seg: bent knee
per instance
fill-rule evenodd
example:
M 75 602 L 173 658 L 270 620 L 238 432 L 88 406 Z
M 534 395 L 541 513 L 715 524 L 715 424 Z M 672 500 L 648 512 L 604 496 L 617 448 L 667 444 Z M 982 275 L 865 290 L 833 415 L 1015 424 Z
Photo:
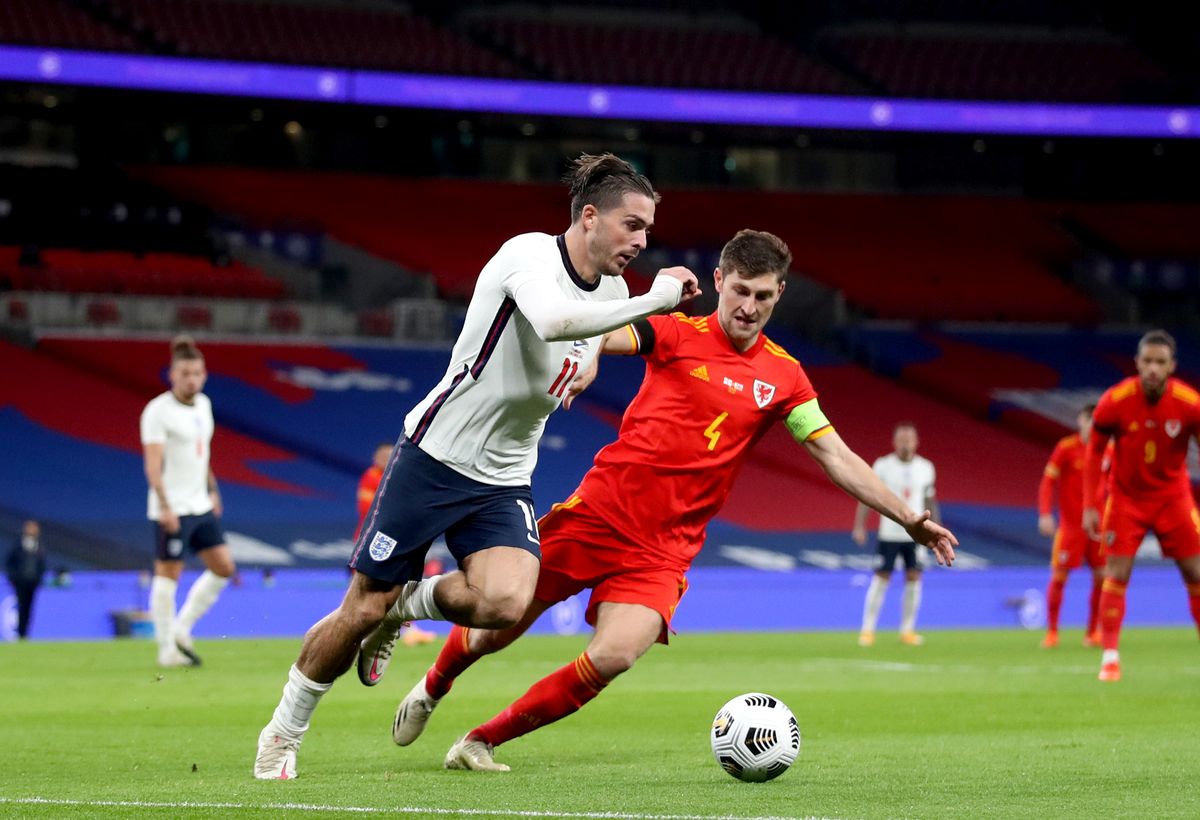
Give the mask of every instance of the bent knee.
M 632 668 L 644 651 L 638 647 L 630 646 L 614 646 L 601 648 L 589 648 L 587 653 L 596 669 L 605 679 L 609 681 Z

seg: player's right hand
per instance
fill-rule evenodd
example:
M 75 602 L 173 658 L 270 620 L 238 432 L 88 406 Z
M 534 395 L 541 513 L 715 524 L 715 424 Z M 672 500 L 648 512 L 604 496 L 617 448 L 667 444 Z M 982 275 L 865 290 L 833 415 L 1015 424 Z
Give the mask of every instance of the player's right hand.
M 159 519 L 159 523 L 163 530 L 169 534 L 175 534 L 179 532 L 181 528 L 180 522 L 178 517 L 172 511 L 168 510 L 161 513 Z
M 951 531 L 931 520 L 931 510 L 926 510 L 916 520 L 908 524 L 904 524 L 905 529 L 913 541 L 929 548 L 934 554 L 938 564 L 948 566 L 952 565 L 955 555 L 954 547 L 958 545 L 958 540 Z
M 1056 527 L 1054 517 L 1049 514 L 1039 515 L 1038 522 L 1038 529 L 1040 534 L 1048 537 L 1054 534 Z
M 1083 510 L 1082 523 L 1084 529 L 1089 539 L 1094 540 L 1099 540 L 1101 534 L 1100 529 L 1100 514 L 1098 509 L 1093 507 L 1088 507 Z
M 669 268 L 660 269 L 657 275 L 665 275 L 677 279 L 682 285 L 681 303 L 700 295 L 701 291 L 696 275 L 684 266 L 674 266 Z

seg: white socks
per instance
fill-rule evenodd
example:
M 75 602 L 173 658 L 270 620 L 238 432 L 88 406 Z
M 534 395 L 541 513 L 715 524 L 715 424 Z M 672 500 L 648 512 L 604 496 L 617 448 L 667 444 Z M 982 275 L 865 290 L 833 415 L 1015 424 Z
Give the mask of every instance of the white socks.
M 284 687 L 282 697 L 268 726 L 273 728 L 275 733 L 295 739 L 300 739 L 309 727 L 311 716 L 321 698 L 331 687 L 333 683 L 315 683 L 301 672 L 294 664 L 289 671 L 288 680 Z
M 920 606 L 922 587 L 922 583 L 920 579 L 906 581 L 902 602 L 902 619 L 900 629 L 901 633 L 915 633 L 915 625 L 918 611 Z
M 389 617 L 394 613 L 399 614 L 399 621 L 434 620 L 441 621 L 446 619 L 434 601 L 434 591 L 442 576 L 438 575 L 421 580 L 417 585 L 415 590 L 403 598 L 404 602 L 401 608 L 399 600 L 389 613 Z M 395 627 L 400 627 L 398 622 Z
M 192 585 L 185 601 L 175 621 L 175 632 L 185 639 L 190 638 L 192 629 L 198 619 L 209 610 L 227 584 L 229 579 L 217 575 L 207 569 Z
M 150 589 L 150 610 L 160 654 L 174 649 L 173 623 L 175 616 L 175 601 L 177 582 L 171 578 L 155 575 L 152 579 Z
M 872 573 L 872 578 L 867 592 L 864 604 L 862 627 L 861 632 L 866 633 L 875 633 L 879 614 L 890 581 Z
M 1102 654 L 1102 665 L 1106 665 L 1112 663 L 1119 663 L 1119 654 L 1117 649 L 1105 649 Z

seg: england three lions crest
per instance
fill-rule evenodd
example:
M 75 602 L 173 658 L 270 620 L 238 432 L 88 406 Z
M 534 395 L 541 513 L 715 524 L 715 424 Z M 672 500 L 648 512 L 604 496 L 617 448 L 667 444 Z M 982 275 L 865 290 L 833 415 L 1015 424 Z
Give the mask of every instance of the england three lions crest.
M 777 388 L 774 385 L 755 379 L 753 386 L 753 396 L 756 403 L 759 408 L 765 408 L 773 399 Z

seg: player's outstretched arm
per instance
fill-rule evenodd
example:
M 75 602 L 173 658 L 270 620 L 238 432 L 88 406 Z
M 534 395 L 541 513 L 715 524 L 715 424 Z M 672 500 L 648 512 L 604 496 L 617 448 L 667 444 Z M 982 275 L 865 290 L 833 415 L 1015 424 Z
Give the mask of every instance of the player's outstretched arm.
M 931 549 L 940 565 L 951 565 L 954 559 L 954 548 L 959 543 L 952 532 L 933 521 L 929 509 L 919 515 L 910 511 L 901 499 L 886 487 L 866 462 L 849 448 L 836 432 L 830 430 L 821 435 L 804 440 L 804 445 L 833 483 L 863 504 L 890 518 L 903 526 L 913 540 Z
M 682 267 L 661 269 L 647 293 L 630 299 L 595 302 L 568 299 L 551 279 L 527 277 L 511 294 L 520 311 L 543 341 L 566 341 L 583 339 L 603 334 L 650 315 L 669 311 L 683 301 L 699 294 L 698 280 L 690 270 Z

